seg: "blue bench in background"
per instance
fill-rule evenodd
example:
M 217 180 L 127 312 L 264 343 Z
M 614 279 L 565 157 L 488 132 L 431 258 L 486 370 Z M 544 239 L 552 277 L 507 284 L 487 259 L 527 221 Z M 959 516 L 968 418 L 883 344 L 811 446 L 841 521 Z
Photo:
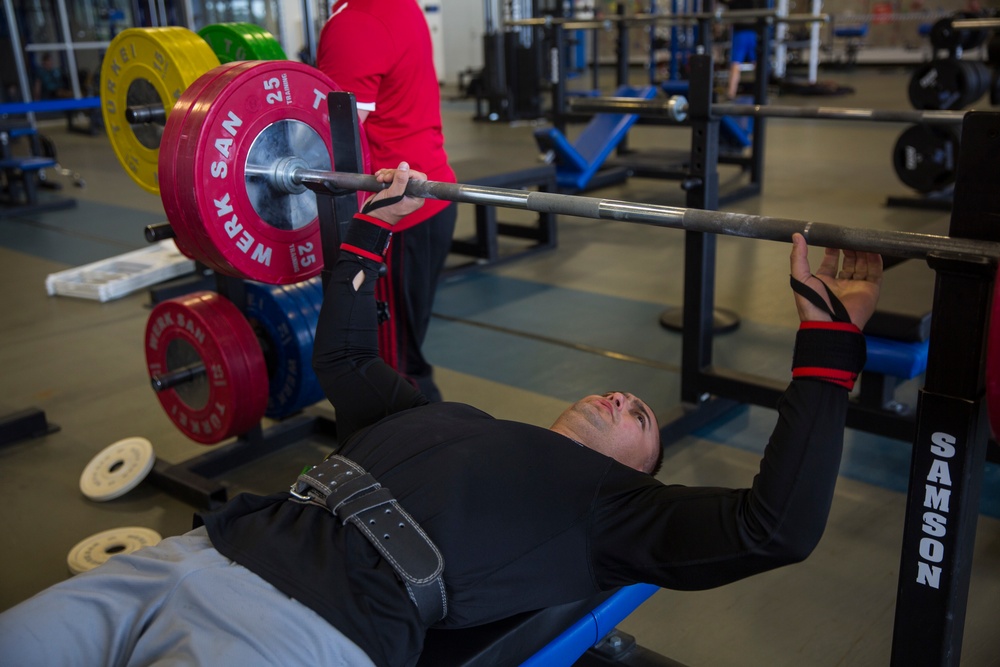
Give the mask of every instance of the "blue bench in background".
M 541 152 L 553 154 L 556 167 L 557 183 L 560 190 L 574 192 L 584 190 L 615 148 L 619 145 L 638 118 L 637 114 L 597 113 L 574 142 L 570 142 L 561 131 L 555 128 L 542 128 L 535 130 L 534 135 Z M 614 94 L 619 97 L 634 97 L 642 99 L 652 99 L 657 94 L 654 86 L 638 87 L 620 86 Z
M 723 115 L 720 119 L 720 143 L 727 148 L 741 150 L 752 146 L 753 118 L 748 116 L 737 118 Z M 668 95 L 687 95 L 689 91 L 689 82 L 685 80 L 667 80 L 660 82 L 660 88 Z M 753 104 L 753 97 L 736 97 L 733 102 L 743 104 Z
M 38 204 L 38 194 L 37 190 L 38 172 L 43 169 L 55 167 L 56 163 L 55 159 L 42 156 L 29 156 L 25 157 L 11 157 L 0 159 L 0 173 L 2 177 L 0 188 L 4 195 L 5 203 L 9 205 L 23 205 L 32 206 Z
M 895 391 L 900 383 L 923 374 L 927 367 L 930 328 L 933 305 L 935 274 L 924 262 L 909 259 L 889 268 L 882 285 L 878 307 L 865 328 L 867 343 L 867 362 L 860 379 L 858 401 L 865 406 L 896 412 L 906 412 L 914 406 L 906 406 L 896 402 Z

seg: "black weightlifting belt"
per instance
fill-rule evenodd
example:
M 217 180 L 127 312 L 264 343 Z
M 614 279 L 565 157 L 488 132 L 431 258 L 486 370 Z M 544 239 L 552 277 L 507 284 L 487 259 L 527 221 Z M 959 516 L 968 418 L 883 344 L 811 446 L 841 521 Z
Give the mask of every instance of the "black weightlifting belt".
M 428 627 L 444 617 L 447 611 L 446 593 L 442 576 L 444 567 L 443 558 L 436 546 L 413 518 L 402 509 L 389 490 L 385 488 L 358 464 L 342 456 L 333 455 L 320 464 L 301 474 L 290 490 L 293 500 L 316 505 L 328 510 L 345 524 L 349 522 L 359 529 L 392 567 L 404 585 L 422 620 Z

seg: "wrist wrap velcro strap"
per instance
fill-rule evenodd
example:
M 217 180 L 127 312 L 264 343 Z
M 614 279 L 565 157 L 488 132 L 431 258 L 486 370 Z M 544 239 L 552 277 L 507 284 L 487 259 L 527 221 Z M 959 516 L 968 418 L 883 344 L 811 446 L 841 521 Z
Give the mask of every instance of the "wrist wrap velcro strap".
M 392 235 L 391 227 L 388 223 L 363 213 L 357 213 L 349 224 L 341 244 L 341 249 L 378 262 L 382 262 L 389 245 Z
M 314 505 L 329 511 L 344 524 L 350 523 L 363 534 L 396 573 L 416 607 L 422 620 L 428 627 L 447 615 L 447 598 L 443 578 L 444 561 L 439 549 L 417 522 L 401 507 L 391 492 L 355 462 L 343 456 L 333 455 L 300 475 L 289 491 L 293 501 Z
M 793 361 L 792 375 L 794 379 L 809 378 L 830 382 L 851 390 L 866 361 L 866 344 L 865 337 L 857 327 L 851 323 L 807 321 L 801 323 L 796 339 Z

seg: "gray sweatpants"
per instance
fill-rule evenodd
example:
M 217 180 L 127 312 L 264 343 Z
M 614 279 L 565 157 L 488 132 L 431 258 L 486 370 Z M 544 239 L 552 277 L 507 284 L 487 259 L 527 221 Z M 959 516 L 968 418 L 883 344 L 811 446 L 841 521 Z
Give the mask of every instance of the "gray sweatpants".
M 0 615 L 0 662 L 7 667 L 71 666 L 190 665 L 253 667 L 259 665 L 331 665 L 349 667 L 373 665 L 362 650 L 309 608 L 290 598 L 253 573 L 216 552 L 202 528 L 130 554 L 112 557 L 104 565 L 59 583 Z

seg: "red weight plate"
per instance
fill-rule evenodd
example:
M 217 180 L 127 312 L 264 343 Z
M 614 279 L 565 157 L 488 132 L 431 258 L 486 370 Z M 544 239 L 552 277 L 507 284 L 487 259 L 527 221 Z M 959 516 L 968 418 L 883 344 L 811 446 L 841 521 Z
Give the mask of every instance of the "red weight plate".
M 267 213 L 272 220 L 266 222 L 248 192 L 245 168 L 256 140 L 265 132 L 277 143 L 287 143 L 289 134 L 299 134 L 298 147 L 304 149 L 311 147 L 319 161 L 310 160 L 310 167 L 329 170 L 330 141 L 326 97 L 333 85 L 310 66 L 294 67 L 292 63 L 267 62 L 231 79 L 230 84 L 216 96 L 199 128 L 193 171 L 194 204 L 207 234 L 218 251 L 240 274 L 268 283 L 297 282 L 315 275 L 321 268 L 319 230 L 315 215 L 315 197 L 308 191 L 297 197 L 282 195 L 269 197 L 276 210 Z M 293 205 L 301 202 L 307 205 L 300 210 Z M 296 155 L 286 149 L 283 156 Z
M 202 90 L 198 96 L 191 100 L 191 109 L 181 126 L 174 169 L 176 190 L 179 196 L 176 202 L 179 214 L 185 222 L 189 237 L 200 249 L 204 264 L 216 271 L 226 275 L 237 276 L 241 275 L 220 252 L 207 232 L 200 210 L 195 204 L 194 185 L 195 181 L 194 168 L 195 153 L 197 148 L 197 138 L 214 101 L 239 73 L 255 64 L 251 62 L 240 62 L 232 64 L 216 79 Z
M 247 166 L 270 167 L 280 158 L 302 157 L 310 168 L 329 169 L 330 137 L 326 94 L 337 86 L 314 68 L 289 61 L 244 63 L 252 67 L 231 75 L 220 90 L 202 90 L 198 104 L 184 122 L 184 134 L 192 139 L 181 143 L 178 161 L 185 166 L 177 168 L 178 191 L 194 195 L 177 202 L 189 212 L 188 220 L 201 219 L 206 245 L 214 246 L 214 264 L 221 272 L 276 284 L 299 282 L 317 274 L 322 267 L 319 232 L 313 193 L 270 196 L 258 177 L 247 178 Z M 371 163 L 365 134 L 360 135 L 366 171 Z
M 216 79 L 224 70 L 223 66 L 208 71 L 196 80 L 181 94 L 165 124 L 160 146 L 157 169 L 161 201 L 168 219 L 174 231 L 179 246 L 186 246 L 190 252 L 184 252 L 194 259 L 201 260 L 201 251 L 189 238 L 184 220 L 176 203 L 180 193 L 176 193 L 174 169 L 177 162 L 176 157 L 180 143 L 180 129 L 192 106 L 192 101 L 197 99 L 197 95 Z
M 994 287 L 992 309 L 988 332 L 986 366 L 986 388 L 987 408 L 993 438 L 997 439 L 1000 434 L 1000 271 L 998 271 Z
M 213 95 L 218 81 L 227 75 L 232 76 L 231 71 L 243 63 L 233 63 L 214 68 L 198 79 L 182 93 L 165 125 L 158 162 L 161 201 L 179 243 L 189 247 L 185 254 L 209 266 L 213 261 L 210 255 L 211 247 L 205 248 L 200 231 L 202 226 L 199 220 L 191 221 L 182 203 L 186 198 L 181 190 L 176 173 L 184 165 L 182 151 L 190 138 L 183 135 L 184 122 L 197 105 L 200 96 L 206 91 Z M 189 194 L 186 199 L 192 199 Z
M 260 421 L 266 408 L 268 384 L 264 360 L 252 329 L 236 306 L 214 292 L 203 291 L 160 302 L 152 311 L 146 327 L 145 342 L 147 365 L 151 377 L 199 362 L 205 364 L 206 372 L 190 382 L 159 392 L 157 396 L 171 421 L 188 437 L 203 444 L 212 444 L 247 431 Z

